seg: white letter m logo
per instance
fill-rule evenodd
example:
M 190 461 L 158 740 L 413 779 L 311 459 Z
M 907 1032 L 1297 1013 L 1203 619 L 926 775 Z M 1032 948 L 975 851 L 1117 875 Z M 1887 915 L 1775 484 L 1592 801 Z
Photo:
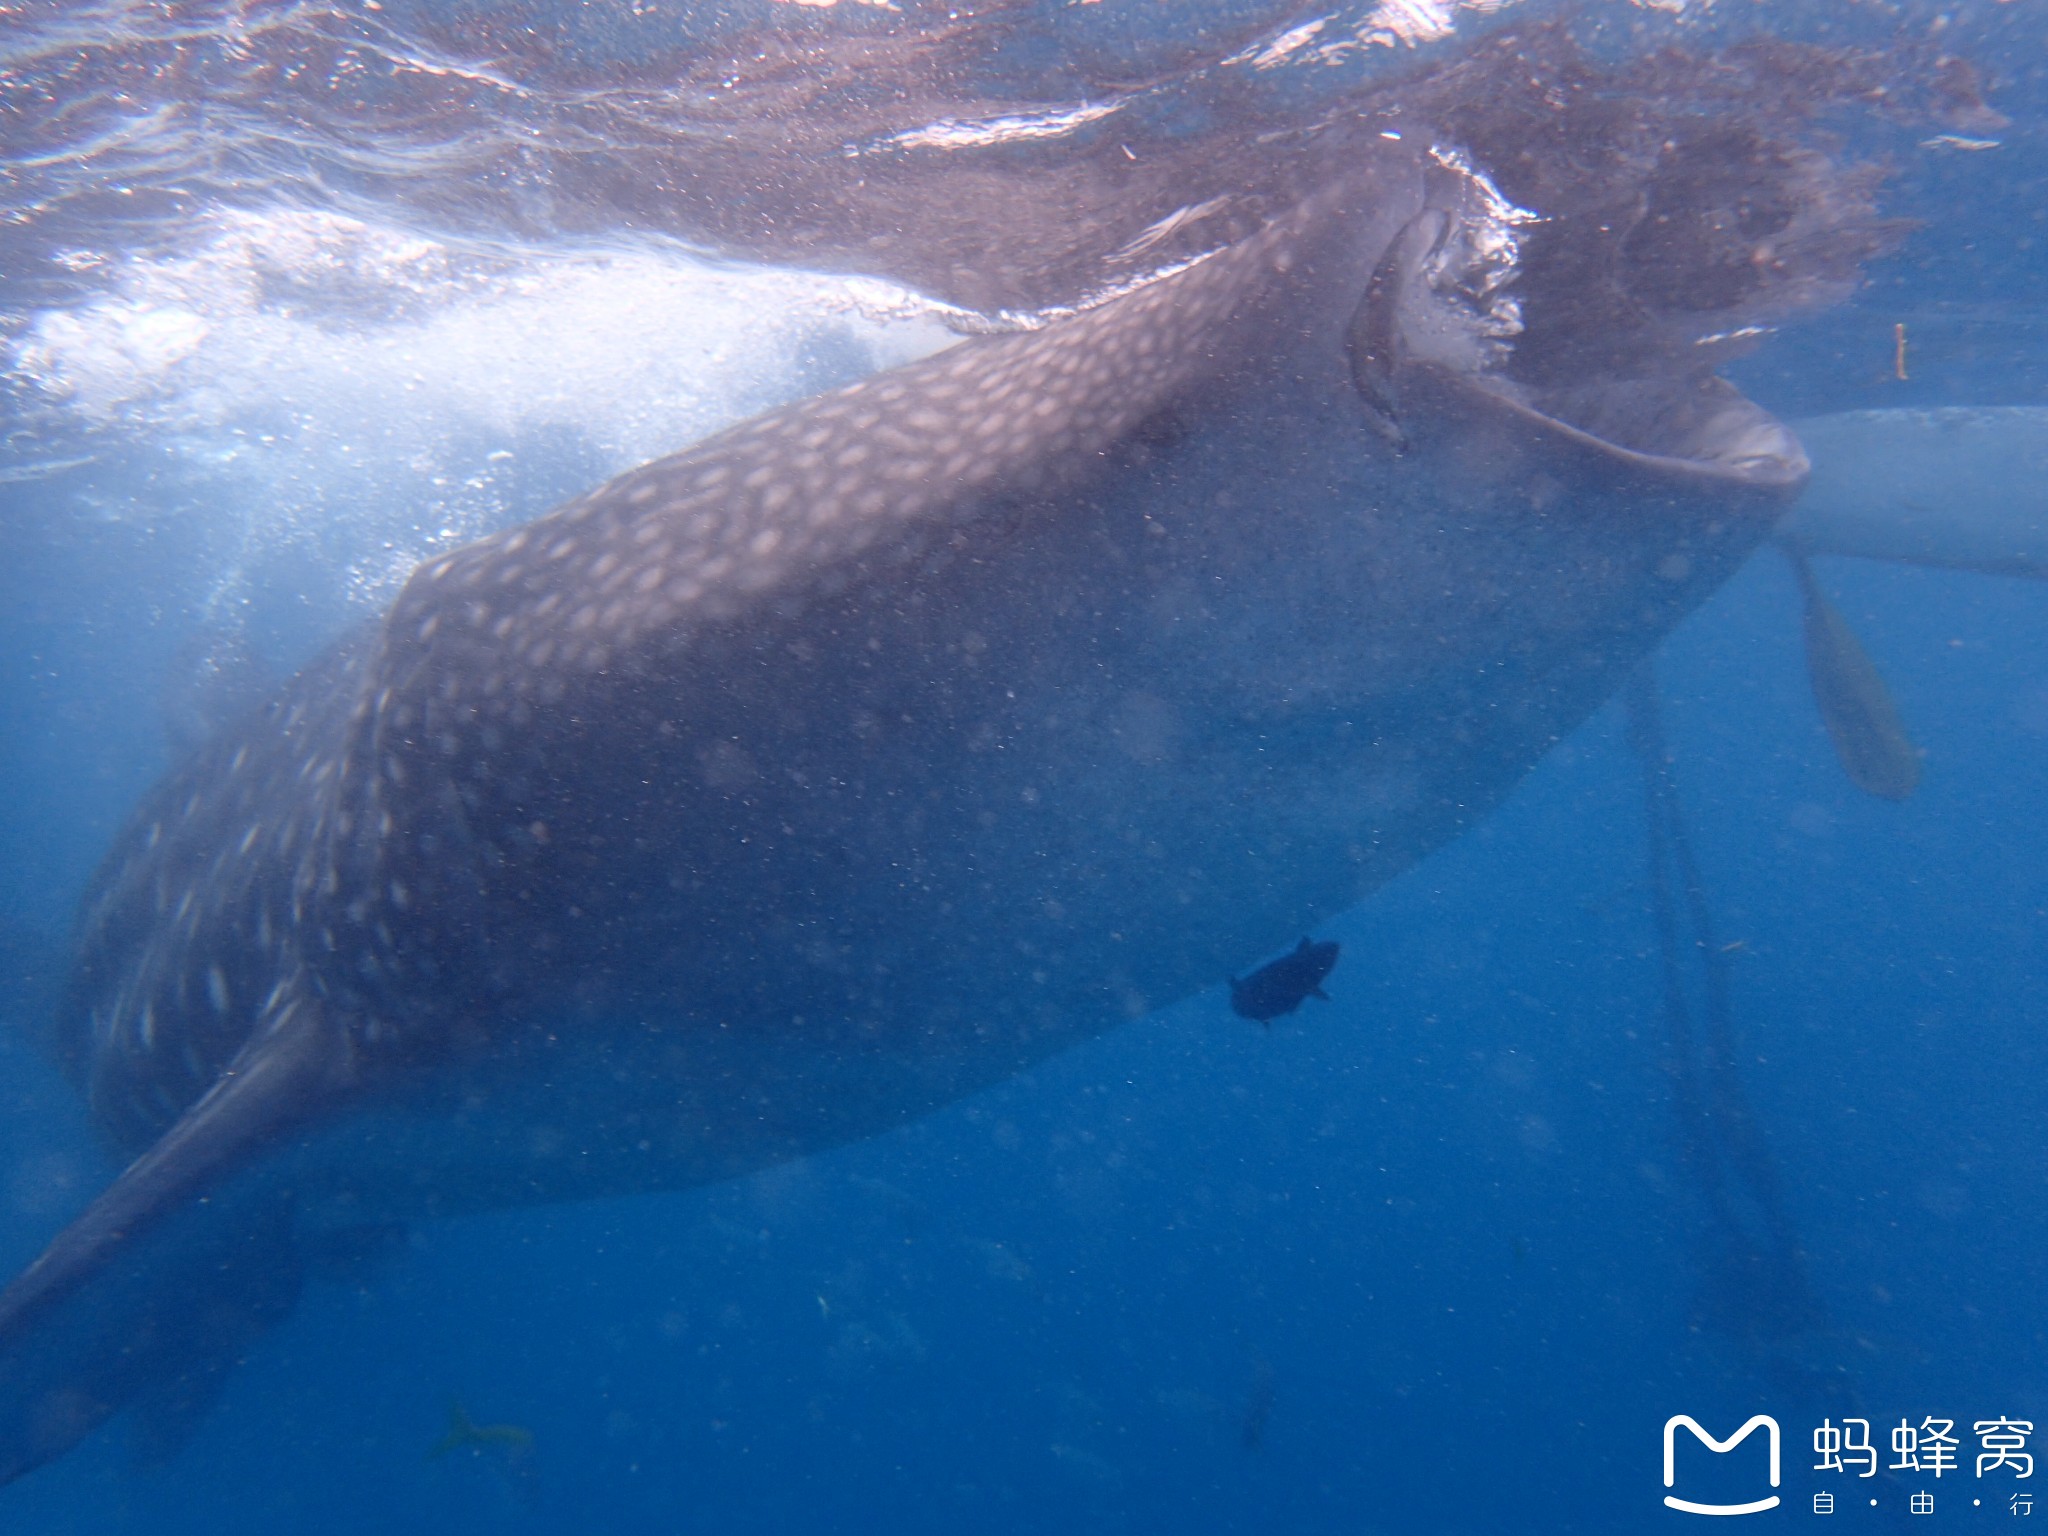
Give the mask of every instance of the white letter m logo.
M 1774 1489 L 1780 1485 L 1780 1427 L 1769 1415 L 1755 1414 L 1726 1440 L 1717 1440 L 1689 1415 L 1679 1414 L 1668 1419 L 1663 1430 L 1663 1482 L 1668 1489 L 1675 1484 L 1675 1431 L 1682 1425 L 1711 1451 L 1717 1453 L 1728 1453 L 1761 1426 L 1767 1430 L 1769 1457 L 1769 1482 Z M 1775 1494 L 1760 1500 L 1739 1504 L 1705 1504 L 1682 1499 L 1666 1494 L 1664 1503 L 1675 1510 L 1706 1515 L 1728 1516 L 1762 1512 L 1776 1507 L 1781 1500 Z

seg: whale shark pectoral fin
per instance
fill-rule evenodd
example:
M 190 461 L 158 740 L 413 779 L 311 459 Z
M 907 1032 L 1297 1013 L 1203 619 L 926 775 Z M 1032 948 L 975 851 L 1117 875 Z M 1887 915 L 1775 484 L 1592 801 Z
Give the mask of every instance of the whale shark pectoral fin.
M 214 1256 L 201 1288 L 178 1285 L 181 1329 L 175 1348 L 158 1348 L 155 1368 L 126 1403 L 128 1447 L 136 1462 L 145 1468 L 168 1466 L 198 1431 L 256 1338 L 290 1313 L 313 1266 L 294 1233 L 295 1212 L 287 1199 L 270 1199 L 237 1224 L 232 1246 L 205 1249 Z
M 132 1399 L 161 1391 L 198 1370 L 219 1369 L 251 1332 L 284 1315 L 297 1289 L 288 1197 L 236 1176 L 279 1136 L 323 1113 L 354 1084 L 356 1069 L 351 1038 L 317 1000 L 295 993 L 276 1004 L 216 1084 L 49 1245 L 0 1296 L 0 1485 L 61 1454 Z
M 307 1111 L 344 1090 L 353 1076 L 352 1044 L 319 1003 L 296 995 L 274 1009 L 212 1087 L 110 1185 L 0 1296 L 0 1341 L 24 1317 L 102 1265 L 119 1249 L 144 1237 L 150 1226 L 185 1200 L 218 1181 L 224 1171 L 286 1127 L 310 1117 Z

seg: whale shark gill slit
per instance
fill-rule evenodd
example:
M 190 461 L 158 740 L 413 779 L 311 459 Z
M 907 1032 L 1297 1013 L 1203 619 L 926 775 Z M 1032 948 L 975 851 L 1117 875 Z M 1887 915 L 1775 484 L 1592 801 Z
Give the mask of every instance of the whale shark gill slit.
M 1549 129 L 1556 163 L 1489 157 L 1476 105 L 1457 110 L 1463 141 L 1358 122 L 1320 137 L 1315 186 L 1151 282 L 1031 329 L 976 337 L 902 368 L 766 414 L 415 571 L 392 607 L 198 752 L 141 806 L 87 897 L 61 1049 L 111 1144 L 139 1159 L 0 1298 L 0 1480 L 31 1470 L 209 1347 L 174 1318 L 223 1273 L 252 1327 L 279 1304 L 246 1279 L 341 1230 L 542 1200 L 702 1185 L 897 1125 L 1278 950 L 1482 816 L 1757 546 L 1807 471 L 1796 440 L 1712 373 L 1700 330 L 1830 297 L 1877 239 L 1869 176 L 1800 148 L 1768 114 L 1746 123 L 1742 153 L 1707 176 L 1705 107 L 1680 93 Z M 1637 240 L 1601 209 L 1646 206 L 1718 231 L 1728 204 L 1773 209 L 1787 254 L 1695 293 L 1725 251 Z M 1498 135 L 1543 110 L 1543 72 L 1493 46 L 1491 84 L 1462 63 L 1456 99 L 1492 90 Z

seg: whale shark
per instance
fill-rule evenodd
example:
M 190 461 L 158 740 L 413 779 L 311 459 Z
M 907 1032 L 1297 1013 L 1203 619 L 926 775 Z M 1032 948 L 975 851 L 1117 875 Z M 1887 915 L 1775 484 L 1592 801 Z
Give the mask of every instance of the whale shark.
M 1576 115 L 1508 49 L 1498 92 L 1462 89 L 1439 123 L 1358 114 L 1323 134 L 1301 191 L 1137 281 L 763 415 L 601 484 L 543 517 L 425 561 L 386 611 L 215 734 L 145 798 L 86 894 L 56 1048 L 125 1169 L 0 1296 L 0 1481 L 57 1458 L 126 1405 L 196 1398 L 291 1300 L 319 1254 L 360 1234 L 465 1211 L 705 1185 L 881 1132 L 1232 974 L 1342 911 L 1478 820 L 1766 539 L 1809 471 L 1795 435 L 1712 371 L 1745 325 L 1835 296 L 1881 238 L 1866 173 L 1685 98 Z

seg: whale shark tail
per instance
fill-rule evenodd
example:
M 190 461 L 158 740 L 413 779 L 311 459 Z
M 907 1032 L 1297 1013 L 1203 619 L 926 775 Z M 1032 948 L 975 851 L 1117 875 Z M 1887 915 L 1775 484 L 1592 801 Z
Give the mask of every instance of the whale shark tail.
M 297 1297 L 305 1268 L 295 1242 L 290 1192 L 248 1170 L 251 1150 L 298 1130 L 356 1078 L 349 1034 L 317 1003 L 295 993 L 284 998 L 221 1079 L 67 1228 L 0 1296 L 0 1484 L 11 1480 L 62 1454 L 130 1401 L 174 1406 L 209 1401 L 218 1378 L 250 1338 L 287 1314 Z

